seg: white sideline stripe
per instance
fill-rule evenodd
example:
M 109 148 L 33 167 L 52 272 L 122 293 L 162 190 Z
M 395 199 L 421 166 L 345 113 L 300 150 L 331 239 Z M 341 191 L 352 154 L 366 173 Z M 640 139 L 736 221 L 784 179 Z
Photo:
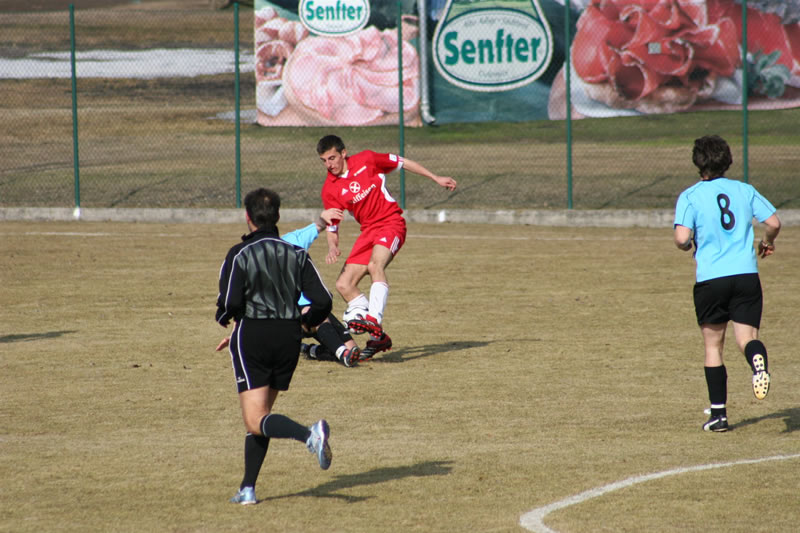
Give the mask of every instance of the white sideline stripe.
M 630 241 L 631 237 L 621 236 L 570 237 L 564 236 L 541 236 L 537 237 L 511 236 L 487 236 L 465 235 L 426 235 L 412 234 L 413 239 L 481 240 L 544 241 L 550 242 L 563 241 Z M 0 235 L 9 236 L 25 235 L 30 236 L 67 236 L 90 237 L 117 237 L 121 233 L 103 232 L 56 232 L 28 231 L 26 232 L 0 232 Z M 141 233 L 135 235 L 155 237 L 181 238 L 187 235 L 172 233 L 157 233 L 153 234 Z M 635 241 L 661 241 L 670 242 L 670 235 L 666 237 L 637 237 Z M 783 242 L 794 242 L 790 237 L 781 236 Z M 349 236 L 356 236 L 356 233 Z
M 42 232 L 30 231 L 28 232 L 10 232 L 0 233 L 0 235 L 13 236 L 25 235 L 28 236 L 65 236 L 88 237 L 119 237 L 123 233 L 99 232 Z M 183 236 L 178 234 L 168 233 L 158 233 L 154 234 L 139 234 L 151 237 L 174 237 L 178 238 Z
M 463 240 L 516 240 L 525 241 L 529 240 L 542 241 L 630 241 L 632 238 L 625 236 L 609 236 L 589 237 L 541 236 L 537 237 L 487 236 L 463 235 L 425 235 L 411 234 L 412 238 Z M 671 236 L 669 233 L 666 238 L 662 237 L 638 237 L 634 240 L 641 241 L 665 241 L 669 242 Z
M 723 463 L 717 463 L 678 468 L 661 472 L 632 477 L 597 488 L 588 490 L 542 507 L 537 508 L 522 515 L 520 519 L 520 525 L 530 531 L 537 533 L 559 533 L 543 524 L 543 519 L 550 513 L 601 496 L 607 493 L 641 483 L 674 475 L 726 467 L 800 458 L 800 453 L 789 455 L 780 455 L 756 459 L 748 459 Z
M 431 239 L 464 240 L 492 240 L 539 241 L 621 241 L 630 240 L 629 237 L 606 236 L 586 238 L 580 237 L 535 237 L 491 236 L 459 235 L 418 235 L 414 234 L 413 238 Z M 120 233 L 104 232 L 60 232 L 28 231 L 26 232 L 0 232 L 1 235 L 54 236 L 104 237 L 120 236 Z M 172 233 L 161 233 L 149 234 L 143 233 L 136 235 L 162 237 L 173 237 L 178 238 L 184 235 Z M 658 237 L 642 237 L 635 239 L 639 241 L 664 241 L 666 238 Z M 669 237 L 667 237 L 665 242 L 669 242 Z

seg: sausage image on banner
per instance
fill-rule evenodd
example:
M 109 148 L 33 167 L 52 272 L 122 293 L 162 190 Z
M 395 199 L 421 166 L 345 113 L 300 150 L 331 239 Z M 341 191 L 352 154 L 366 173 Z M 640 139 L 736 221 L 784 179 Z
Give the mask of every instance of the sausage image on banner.
M 378 125 L 398 124 L 400 83 L 398 71 L 398 47 L 402 53 L 403 118 L 406 124 L 419 125 L 419 60 L 416 48 L 407 41 L 417 36 L 416 17 L 404 17 L 403 38 L 398 44 L 397 28 L 378 29 L 371 25 L 346 36 L 331 36 L 311 35 L 301 22 L 282 18 L 272 6 L 255 11 L 255 37 L 258 122 L 264 125 Z
M 666 113 L 686 110 L 703 102 L 715 100 L 721 103 L 734 104 L 741 101 L 741 81 L 742 55 L 739 45 L 742 33 L 742 6 L 733 0 L 591 0 L 580 15 L 572 48 L 572 68 L 586 96 L 613 109 L 629 109 L 644 113 Z M 751 2 L 756 7 L 748 7 L 748 62 L 756 95 L 772 99 L 797 98 L 800 77 L 800 1 L 779 2 L 766 0 Z
M 371 125 L 396 123 L 398 119 L 399 99 L 399 84 L 397 64 L 398 44 L 396 30 L 379 31 L 374 27 L 368 27 L 352 35 L 340 38 L 322 37 L 309 37 L 298 45 L 286 66 L 283 78 L 285 94 L 290 104 L 313 123 L 324 125 Z M 404 39 L 401 44 L 403 67 L 403 108 L 409 119 L 416 116 L 419 100 L 417 51 Z

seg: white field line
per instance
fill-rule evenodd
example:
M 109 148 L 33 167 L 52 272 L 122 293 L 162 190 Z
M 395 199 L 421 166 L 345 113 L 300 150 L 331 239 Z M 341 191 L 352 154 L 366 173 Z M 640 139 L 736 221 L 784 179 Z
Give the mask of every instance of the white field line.
M 504 240 L 517 241 L 572 241 L 576 242 L 587 241 L 631 241 L 631 237 L 627 236 L 613 236 L 615 235 L 586 237 L 576 236 L 539 236 L 535 237 L 517 236 L 489 236 L 467 235 L 443 235 L 411 234 L 410 238 L 417 239 L 460 240 L 487 240 L 500 241 Z M 115 237 L 120 235 L 119 233 L 107 232 L 59 232 L 30 231 L 26 232 L 0 232 L 0 235 L 9 236 L 17 236 L 21 235 L 32 236 L 65 236 L 88 237 Z M 128 237 L 141 236 L 175 238 L 182 238 L 187 236 L 177 233 L 141 233 L 134 235 L 128 234 Z M 671 233 L 667 232 L 665 236 L 658 236 L 636 237 L 635 241 L 662 241 L 671 245 Z M 795 242 L 791 237 L 781 235 L 781 242 Z M 358 233 L 346 234 L 351 237 L 356 237 Z
M 559 533 L 546 526 L 543 521 L 546 516 L 552 512 L 604 495 L 610 492 L 641 483 L 674 475 L 706 470 L 736 466 L 800 458 L 800 453 L 789 455 L 780 455 L 755 459 L 748 459 L 723 463 L 717 463 L 678 468 L 655 473 L 632 477 L 597 488 L 591 489 L 539 508 L 534 509 L 522 515 L 520 519 L 520 525 L 530 531 L 537 533 Z
M 584 237 L 544 236 L 536 237 L 514 236 L 487 236 L 465 235 L 412 235 L 412 239 L 459 240 L 521 241 L 610 241 L 629 241 L 631 237 L 613 236 Z M 0 235 L 15 236 L 23 235 L 28 236 L 54 236 L 77 237 L 118 237 L 120 233 L 104 232 L 49 232 L 29 231 L 16 233 L 8 232 L 0 232 Z M 148 237 L 182 238 L 186 236 L 176 233 L 141 233 L 127 236 L 132 237 L 139 236 Z M 670 236 L 665 237 L 637 237 L 636 241 L 659 241 L 670 242 Z M 358 235 L 353 233 L 353 237 Z

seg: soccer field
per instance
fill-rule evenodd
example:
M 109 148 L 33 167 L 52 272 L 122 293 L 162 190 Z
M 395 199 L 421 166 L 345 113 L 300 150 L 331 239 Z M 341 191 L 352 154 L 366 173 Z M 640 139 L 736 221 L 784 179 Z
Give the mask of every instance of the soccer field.
M 275 410 L 308 424 L 325 417 L 332 428 L 333 467 L 323 472 L 301 443 L 273 440 L 255 491 L 261 503 L 247 508 L 227 503 L 241 480 L 244 433 L 228 354 L 213 351 L 225 331 L 213 321 L 219 264 L 244 231 L 245 225 L 2 222 L 0 314 L 0 422 L 0 531 L 173 531 L 422 532 L 487 531 L 626 532 L 785 532 L 798 530 L 797 469 L 800 464 L 800 369 L 794 336 L 800 302 L 800 238 L 795 225 L 783 228 L 775 255 L 759 263 L 766 301 L 761 335 L 769 350 L 772 388 L 764 402 L 753 399 L 748 366 L 730 338 L 727 348 L 729 433 L 703 433 L 707 403 L 701 340 L 691 301 L 694 262 L 673 246 L 671 229 L 616 229 L 411 223 L 407 243 L 388 270 L 391 289 L 385 322 L 395 348 L 356 368 L 301 359 L 290 390 L 279 397 Z M 310 251 L 331 290 L 341 265 L 324 265 L 325 239 L 319 239 Z M 343 225 L 342 247 L 350 248 L 357 226 Z M 340 315 L 344 304 L 336 297 L 333 309 Z

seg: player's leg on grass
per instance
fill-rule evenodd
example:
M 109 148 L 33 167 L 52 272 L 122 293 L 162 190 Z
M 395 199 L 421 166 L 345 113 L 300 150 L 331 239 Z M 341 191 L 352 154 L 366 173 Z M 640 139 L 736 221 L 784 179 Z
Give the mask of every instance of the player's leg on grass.
M 740 349 L 744 354 L 749 365 L 753 373 L 752 379 L 752 383 L 754 395 L 757 399 L 764 399 L 768 393 L 771 379 L 768 370 L 767 350 L 765 346 L 758 338 L 758 329 L 750 325 L 740 323 L 733 321 L 735 338 Z
M 344 315 L 346 321 L 357 318 L 363 318 L 368 312 L 369 301 L 367 297 L 357 286 L 367 273 L 367 266 L 365 260 L 364 264 L 352 263 L 346 263 L 343 267 L 337 279 L 335 284 L 337 291 L 348 305 Z
M 369 299 L 369 316 L 375 318 L 378 324 L 382 324 L 385 307 L 388 299 L 389 287 L 388 280 L 386 274 L 386 269 L 392 261 L 394 256 L 390 249 L 381 245 L 375 245 L 367 267 L 372 282 Z
M 358 319 L 348 322 L 348 327 L 357 332 L 368 332 L 375 340 L 383 334 L 382 323 L 389 292 L 389 286 L 386 274 L 386 269 L 391 262 L 394 256 L 389 248 L 381 244 L 376 244 L 372 249 L 367 269 L 372 282 L 370 289 L 368 315 L 362 319 Z
M 727 394 L 727 375 L 722 356 L 727 322 L 719 324 L 702 324 L 701 329 L 704 340 L 705 354 L 704 369 L 707 385 L 710 404 L 710 418 L 702 428 L 707 431 L 726 431 L 728 427 L 726 408 Z
M 262 435 L 267 438 L 292 439 L 305 442 L 310 451 L 317 454 L 322 468 L 327 469 L 330 464 L 330 452 L 327 441 L 328 430 L 326 421 L 322 420 L 310 427 L 306 427 L 290 418 L 280 414 L 272 413 L 272 407 L 279 391 L 268 386 L 244 391 L 240 394 L 240 401 L 244 422 L 249 433 Z M 325 430 L 321 431 L 323 425 Z
M 326 320 L 318 327 L 315 336 L 325 348 L 335 355 L 335 358 L 347 367 L 355 366 L 359 359 L 359 353 L 360 351 L 350 335 L 345 331 L 344 327 L 331 313 Z
M 254 431 L 258 421 L 263 417 L 265 413 L 269 413 L 279 391 L 265 387 L 260 388 L 242 391 L 239 396 L 242 414 L 247 432 L 244 449 L 244 474 L 238 493 L 229 501 L 245 505 L 256 503 L 255 492 L 255 485 L 269 445 L 269 438 L 261 434 L 260 430 Z
M 321 420 L 309 428 L 283 415 L 272 413 L 272 408 L 280 390 L 265 386 L 240 392 L 239 397 L 243 420 L 248 433 L 245 442 L 245 473 L 239 492 L 231 501 L 237 503 L 255 503 L 254 487 L 261 467 L 265 458 L 270 438 L 294 439 L 305 443 L 311 452 L 316 454 L 322 468 L 327 469 L 330 464 L 331 454 L 327 440 L 329 433 L 326 422 Z M 254 501 L 244 500 L 251 495 Z

